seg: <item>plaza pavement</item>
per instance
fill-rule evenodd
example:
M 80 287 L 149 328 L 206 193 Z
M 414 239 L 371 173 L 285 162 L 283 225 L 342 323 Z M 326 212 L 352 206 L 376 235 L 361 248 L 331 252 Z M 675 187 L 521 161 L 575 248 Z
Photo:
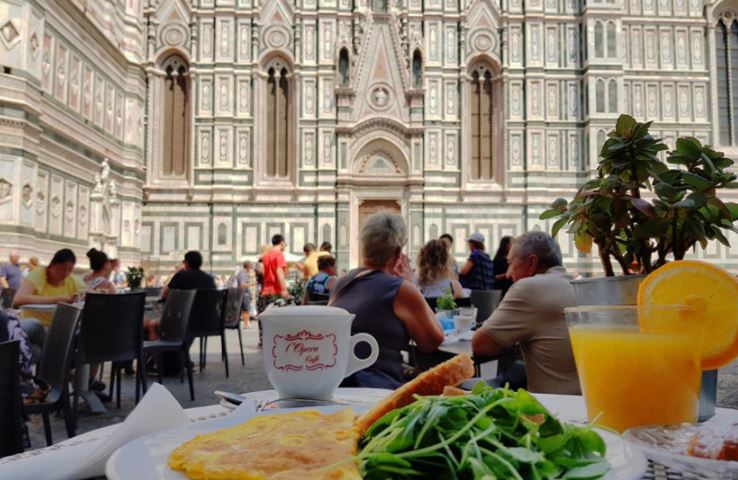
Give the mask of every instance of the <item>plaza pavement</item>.
M 223 364 L 220 359 L 220 343 L 217 337 L 210 338 L 208 346 L 208 361 L 206 369 L 200 373 L 195 367 L 194 378 L 196 401 L 190 401 L 187 381 L 180 383 L 179 376 L 165 377 L 164 385 L 181 404 L 185 408 L 216 404 L 219 400 L 212 394 L 216 389 L 239 393 L 255 391 L 271 388 L 262 366 L 261 350 L 258 346 L 258 333 L 254 323 L 251 329 L 244 331 L 244 344 L 245 366 L 241 366 L 238 344 L 237 331 L 227 331 L 227 350 L 229 354 L 230 378 L 226 378 Z M 79 415 L 77 434 L 82 433 L 98 428 L 123 421 L 128 413 L 134 408 L 134 376 L 123 376 L 122 382 L 121 409 L 116 409 L 114 401 L 107 404 L 108 414 L 93 415 L 83 410 Z M 738 409 L 738 360 L 731 365 L 720 371 L 719 378 L 718 405 Z M 33 449 L 45 446 L 42 420 L 40 415 L 33 415 L 28 423 Z M 52 425 L 54 443 L 67 439 L 62 418 L 52 416 Z M 196 364 L 198 356 L 198 342 L 194 342 L 191 354 Z M 109 383 L 109 369 L 106 369 L 104 381 Z M 156 381 L 156 377 L 148 376 L 148 383 Z M 483 370 L 483 376 L 488 376 L 489 372 Z

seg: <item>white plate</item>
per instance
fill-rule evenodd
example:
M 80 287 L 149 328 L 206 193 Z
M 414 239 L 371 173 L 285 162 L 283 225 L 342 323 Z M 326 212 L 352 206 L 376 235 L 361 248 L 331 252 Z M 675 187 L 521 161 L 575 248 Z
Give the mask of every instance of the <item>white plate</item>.
M 286 410 L 252 414 L 232 415 L 148 435 L 124 445 L 111 456 L 106 465 L 106 474 L 109 480 L 186 480 L 186 476 L 167 467 L 168 456 L 176 447 L 200 434 L 211 432 L 236 425 L 257 416 L 278 414 Z M 643 454 L 627 445 L 621 438 L 608 432 L 599 431 L 607 445 L 607 458 L 613 469 L 604 479 L 609 480 L 640 480 L 646 471 L 647 461 Z M 343 405 L 316 407 L 316 409 L 324 413 L 330 413 L 347 407 Z M 366 410 L 369 406 L 352 407 L 357 414 Z
M 684 478 L 701 478 L 713 480 L 730 480 L 738 478 L 738 461 L 714 460 L 694 457 L 687 454 L 688 445 L 693 436 L 701 430 L 711 428 L 701 425 L 693 425 L 688 424 L 681 426 L 655 426 L 634 428 L 625 432 L 623 437 L 626 442 L 642 450 L 648 458 L 683 474 Z

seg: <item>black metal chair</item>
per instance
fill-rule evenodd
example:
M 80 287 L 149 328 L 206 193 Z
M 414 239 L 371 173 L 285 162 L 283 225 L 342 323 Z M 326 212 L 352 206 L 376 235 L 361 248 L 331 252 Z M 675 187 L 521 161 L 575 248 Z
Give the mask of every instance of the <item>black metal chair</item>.
M 20 344 L 18 340 L 0 343 L 0 433 L 0 458 L 23 452 L 23 407 L 20 388 L 20 365 L 19 361 L 20 349 Z
M 472 290 L 470 297 L 471 305 L 477 308 L 477 312 L 476 323 L 479 324 L 483 323 L 492 313 L 497 307 L 501 299 L 501 290 Z
M 77 367 L 85 363 L 98 363 L 111 362 L 110 392 L 111 398 L 117 378 L 116 406 L 120 409 L 121 383 L 121 371 L 128 361 L 137 360 L 135 398 L 137 404 L 140 397 L 139 387 L 144 394 L 147 390 L 143 352 L 143 319 L 145 304 L 145 292 L 139 291 L 130 293 L 114 294 L 87 293 L 81 321 L 78 351 L 75 362 Z M 76 413 L 79 395 L 75 390 L 74 407 Z
M 192 339 L 196 338 L 200 338 L 200 347 L 199 370 L 202 371 L 205 367 L 207 351 L 207 343 L 208 337 L 215 336 L 220 336 L 221 342 L 222 359 L 225 364 L 225 369 L 226 377 L 229 378 L 229 368 L 226 348 L 225 335 L 225 306 L 227 290 L 199 289 L 196 294 L 191 314 L 189 326 L 189 334 Z
M 3 288 L 0 294 L 0 306 L 3 309 L 9 309 L 13 307 L 13 300 L 16 293 L 16 289 L 10 288 Z
M 72 410 L 69 389 L 69 375 L 74 349 L 74 343 L 78 322 L 82 312 L 79 308 L 61 303 L 56 309 L 44 342 L 43 353 L 38 366 L 37 377 L 50 388 L 44 400 L 39 403 L 31 404 L 26 406 L 26 414 L 42 414 L 47 445 L 52 445 L 52 436 L 50 424 L 50 413 L 62 410 L 68 437 L 75 437 L 75 427 L 74 414 Z
M 145 287 L 144 290 L 146 294 L 147 297 L 160 297 L 163 289 L 163 287 Z
M 162 354 L 166 352 L 177 352 L 187 371 L 191 400 L 195 400 L 192 372 L 192 364 L 189 357 L 189 351 L 190 338 L 188 334 L 188 330 L 191 313 L 196 293 L 196 290 L 170 290 L 159 325 L 159 339 L 154 341 L 144 341 L 143 346 L 144 354 L 153 354 L 156 358 L 159 384 L 163 384 L 163 371 Z
M 224 321 L 225 329 L 237 330 L 238 334 L 240 351 L 242 366 L 245 365 L 245 359 L 243 349 L 241 312 L 244 294 L 244 290 L 237 288 L 231 288 L 227 290 L 227 295 L 225 304 Z

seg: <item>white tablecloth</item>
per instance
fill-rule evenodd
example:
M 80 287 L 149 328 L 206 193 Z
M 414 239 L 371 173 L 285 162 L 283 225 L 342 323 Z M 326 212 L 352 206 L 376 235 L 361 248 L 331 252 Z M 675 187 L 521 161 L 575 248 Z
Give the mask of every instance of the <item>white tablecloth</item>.
M 90 446 L 103 443 L 107 438 L 111 437 L 120 424 L 116 424 L 88 432 L 46 448 L 30 451 L 11 457 L 0 459 L 0 472 L 2 465 L 23 458 L 41 456 L 49 452 L 54 452 L 82 445 Z M 587 422 L 586 412 L 583 397 L 577 396 L 537 394 L 536 397 L 554 414 L 562 421 L 583 424 Z M 233 410 L 219 405 L 214 405 L 189 409 L 185 411 L 191 422 L 198 422 L 223 416 L 228 414 Z M 373 402 L 381 392 L 374 389 L 340 389 L 336 396 L 339 401 Z M 731 422 L 738 422 L 738 410 L 718 408 L 715 416 L 705 424 L 713 425 Z M 680 472 L 671 472 L 667 469 L 662 467 L 654 469 L 653 465 L 644 479 L 669 480 L 682 478 Z M 243 395 L 257 403 L 277 399 L 276 392 L 272 391 L 261 391 Z

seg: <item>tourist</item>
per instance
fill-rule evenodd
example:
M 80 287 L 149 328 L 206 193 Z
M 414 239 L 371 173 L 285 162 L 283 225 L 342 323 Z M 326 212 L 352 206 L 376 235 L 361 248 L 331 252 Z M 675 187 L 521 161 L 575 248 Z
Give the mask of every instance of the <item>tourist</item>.
M 30 256 L 28 260 L 27 265 L 23 270 L 22 274 L 23 278 L 27 278 L 28 274 L 35 269 L 40 266 L 40 263 L 38 257 L 34 256 Z
M 443 243 L 447 250 L 448 256 L 449 270 L 453 273 L 454 277 L 458 279 L 459 273 L 458 265 L 453 255 L 453 246 L 454 240 L 452 236 L 448 233 L 444 233 L 438 238 Z
M 373 336 L 379 344 L 379 357 L 375 364 L 348 377 L 344 382 L 344 386 L 385 388 L 393 389 L 404 383 L 401 351 L 407 349 L 409 341 L 413 340 L 419 350 L 426 352 L 434 352 L 444 339 L 444 335 L 431 309 L 413 282 L 413 274 L 408 257 L 401 252 L 407 241 L 407 228 L 401 216 L 389 213 L 379 213 L 369 217 L 363 225 L 360 235 L 362 250 L 363 266 L 350 272 L 345 276 L 339 279 L 331 293 L 330 305 L 342 308 L 355 315 L 352 325 L 352 333 L 366 332 Z M 359 344 L 355 350 L 360 359 L 369 355 L 366 345 Z
M 449 257 L 447 248 L 443 241 L 439 240 L 429 240 L 422 248 L 418 256 L 418 273 L 417 284 L 425 298 L 436 298 L 444 295 L 450 292 L 455 298 L 461 298 L 465 296 L 461 284 L 455 279 L 453 274 L 449 268 Z
M 337 278 L 336 261 L 334 257 L 327 255 L 319 258 L 317 263 L 319 271 L 316 275 L 309 279 L 305 287 L 305 295 L 303 299 L 304 306 L 309 303 L 311 295 L 329 295 L 331 290 L 334 288 Z
M 286 278 L 287 268 L 287 264 L 283 253 L 286 247 L 286 242 L 284 236 L 280 234 L 274 234 L 271 240 L 272 248 L 262 256 L 261 261 L 262 265 L 263 285 L 260 293 L 258 305 L 259 312 L 262 312 L 267 306 L 278 298 L 288 296 L 288 288 Z
M 252 299 L 251 289 L 257 284 L 251 280 L 251 275 L 254 269 L 252 263 L 249 261 L 244 261 L 241 269 L 236 276 L 237 287 L 243 291 L 243 295 L 241 312 L 241 316 L 244 328 L 249 328 L 250 320 L 250 314 Z
M 48 266 L 36 268 L 23 281 L 20 288 L 14 298 L 14 306 L 19 307 L 29 304 L 50 304 L 73 303 L 84 290 L 86 285 L 72 275 L 76 262 L 76 255 L 69 249 L 61 249 L 55 253 Z M 31 343 L 42 349 L 45 337 L 45 327 L 50 325 L 54 315 L 52 311 L 27 311 L 21 313 L 21 326 L 26 333 Z
M 327 252 L 327 254 L 331 255 L 332 253 L 332 245 L 329 241 L 325 241 L 323 242 L 322 242 L 319 248 L 320 253 L 321 252 Z
M 216 284 L 214 278 L 209 274 L 201 270 L 203 262 L 203 257 L 199 251 L 188 251 L 185 255 L 182 264 L 182 269 L 178 271 L 164 287 L 162 293 L 162 298 L 166 300 L 169 290 L 186 290 L 209 289 L 216 289 Z
M 497 250 L 493 259 L 493 263 L 495 275 L 494 288 L 496 290 L 501 290 L 501 298 L 503 298 L 512 284 L 513 282 L 508 278 L 507 274 L 508 266 L 509 266 L 507 258 L 509 253 L 512 237 L 508 236 L 501 237 L 501 239 Z
M 112 263 L 104 252 L 92 248 L 86 253 L 89 259 L 92 272 L 84 277 L 83 280 L 87 287 L 87 292 L 108 293 L 116 293 L 116 286 L 109 280 L 112 269 Z
M 306 243 L 303 249 L 306 258 L 303 264 L 304 274 L 305 279 L 308 280 L 316 275 L 319 271 L 318 262 L 319 258 L 330 255 L 330 251 L 316 251 L 315 245 L 311 243 Z
M 215 289 L 216 285 L 213 277 L 207 273 L 200 270 L 204 259 L 199 251 L 188 251 L 185 255 L 181 266 L 162 289 L 162 300 L 166 299 L 170 290 L 184 290 Z M 158 329 L 161 319 L 155 318 L 144 321 L 144 326 L 149 340 L 156 340 L 158 337 Z
M 494 268 L 492 260 L 485 251 L 485 236 L 478 232 L 473 232 L 466 240 L 470 251 L 470 255 L 464 265 L 459 272 L 459 279 L 463 287 L 472 290 L 492 290 L 494 286 Z
M 0 286 L 4 289 L 12 289 L 16 291 L 20 289 L 23 276 L 20 267 L 19 254 L 14 251 L 9 254 L 9 261 L 1 266 L 0 267 Z
M 528 388 L 531 392 L 558 394 L 580 394 L 580 387 L 563 309 L 575 305 L 574 291 L 562 262 L 560 247 L 551 236 L 542 232 L 530 232 L 514 239 L 508 255 L 509 266 L 508 274 L 514 283 L 503 300 L 475 334 L 472 343 L 473 354 L 477 356 L 497 356 L 519 343 L 524 357 Z

